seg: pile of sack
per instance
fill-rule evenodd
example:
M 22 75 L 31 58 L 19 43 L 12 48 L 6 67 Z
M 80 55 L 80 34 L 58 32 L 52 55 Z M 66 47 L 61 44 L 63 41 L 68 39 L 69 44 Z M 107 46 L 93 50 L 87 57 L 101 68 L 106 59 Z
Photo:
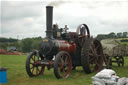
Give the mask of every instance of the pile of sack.
M 94 76 L 91 78 L 93 79 L 92 84 L 95 85 L 128 85 L 128 78 L 124 77 L 120 78 L 116 75 L 115 71 L 114 71 L 110 69 L 105 69 L 99 72 Z

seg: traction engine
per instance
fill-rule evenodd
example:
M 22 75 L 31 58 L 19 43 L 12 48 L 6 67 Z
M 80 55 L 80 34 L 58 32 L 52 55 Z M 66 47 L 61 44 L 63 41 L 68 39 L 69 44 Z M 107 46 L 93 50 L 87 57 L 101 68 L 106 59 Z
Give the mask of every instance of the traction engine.
M 52 21 L 53 15 L 53 7 L 51 6 L 47 6 L 46 9 L 46 36 L 40 43 L 40 49 L 38 50 L 33 51 L 27 58 L 26 63 L 26 69 L 27 73 L 30 77 L 37 76 L 43 73 L 45 69 L 46 66 L 49 71 L 52 68 L 54 68 L 54 73 L 56 77 L 56 78 L 60 79 L 61 78 L 67 78 L 72 70 L 73 70 L 78 66 L 82 66 L 84 71 L 87 73 L 97 72 L 101 70 L 102 69 L 103 61 L 103 51 L 101 43 L 97 40 L 90 37 L 90 32 L 88 27 L 86 24 L 82 24 L 77 27 L 76 32 L 67 32 L 68 28 L 66 24 L 64 28 L 59 28 L 57 24 L 52 25 L 53 19 Z

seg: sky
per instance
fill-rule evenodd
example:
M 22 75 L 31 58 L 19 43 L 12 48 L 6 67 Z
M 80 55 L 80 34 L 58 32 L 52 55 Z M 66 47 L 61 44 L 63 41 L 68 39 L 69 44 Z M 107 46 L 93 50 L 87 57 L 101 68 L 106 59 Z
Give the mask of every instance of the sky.
M 15 38 L 21 39 L 29 37 L 39 37 L 37 36 L 45 37 L 46 25 L 46 7 L 47 5 L 54 6 L 53 13 L 53 24 L 58 24 L 60 28 L 64 28 L 64 25 L 68 25 L 69 30 L 67 31 L 71 31 L 75 32 L 78 25 L 83 24 L 83 23 L 87 24 L 90 30 L 90 34 L 93 36 L 95 36 L 98 34 L 107 34 L 111 32 L 116 32 L 114 33 L 123 32 L 128 32 L 128 0 L 30 0 L 26 1 L 20 0 L 3 0 L 1 1 L 0 2 L 0 37 Z

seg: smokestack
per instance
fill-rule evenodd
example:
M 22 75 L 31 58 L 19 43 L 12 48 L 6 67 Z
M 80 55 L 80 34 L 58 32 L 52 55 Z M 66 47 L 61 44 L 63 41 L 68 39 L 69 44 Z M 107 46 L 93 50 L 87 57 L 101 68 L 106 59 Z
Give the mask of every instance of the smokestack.
M 46 36 L 47 38 L 51 38 L 52 40 L 53 37 L 53 33 L 52 26 L 53 22 L 52 24 L 53 20 L 53 6 L 46 6 Z

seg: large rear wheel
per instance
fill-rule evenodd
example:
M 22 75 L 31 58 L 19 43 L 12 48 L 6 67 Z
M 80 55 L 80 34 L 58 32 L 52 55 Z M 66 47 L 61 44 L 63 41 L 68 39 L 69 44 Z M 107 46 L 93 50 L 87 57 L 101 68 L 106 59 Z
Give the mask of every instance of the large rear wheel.
M 103 51 L 101 43 L 97 40 L 95 38 L 94 40 L 91 38 L 88 39 L 87 38 L 82 48 L 81 53 L 81 63 L 83 67 L 83 68 L 86 73 L 97 72 L 101 70 L 103 65 Z
M 72 69 L 72 61 L 70 56 L 67 52 L 63 51 L 59 52 L 56 56 L 54 63 L 54 73 L 56 77 L 56 78 L 60 79 L 61 78 L 67 78 L 69 75 Z

